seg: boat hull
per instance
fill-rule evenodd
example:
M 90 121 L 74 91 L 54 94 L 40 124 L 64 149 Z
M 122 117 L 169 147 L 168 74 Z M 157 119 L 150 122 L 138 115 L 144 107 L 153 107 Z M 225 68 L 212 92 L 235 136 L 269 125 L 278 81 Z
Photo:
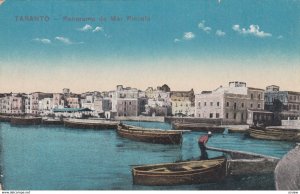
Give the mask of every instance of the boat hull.
M 0 116 L 0 121 L 3 122 L 10 122 L 11 120 L 11 116 L 1 115 Z
M 132 130 L 129 128 L 123 128 L 122 126 L 118 126 L 118 128 L 117 132 L 119 136 L 133 140 L 138 141 L 146 142 L 150 143 L 163 144 L 181 144 L 182 140 L 182 132 L 173 132 L 149 130 Z
M 256 138 L 259 139 L 273 140 L 284 141 L 300 141 L 300 130 L 292 129 L 273 128 L 268 128 L 264 129 L 258 128 L 250 128 L 248 132 L 250 137 Z
M 40 125 L 42 122 L 42 118 L 40 117 L 11 117 L 11 120 L 10 121 L 12 125 Z
M 209 183 L 218 182 L 222 180 L 226 175 L 226 159 L 221 159 L 215 166 L 205 169 L 198 169 L 189 171 L 169 172 L 156 172 L 142 171 L 137 168 L 133 168 L 132 172 L 133 178 L 133 184 L 142 185 L 154 186 L 173 185 L 183 185 L 194 184 Z M 174 164 L 166 164 L 165 167 L 181 164 L 172 163 Z M 161 165 L 164 166 L 164 164 Z M 211 160 L 206 160 L 209 161 Z
M 116 129 L 118 124 L 117 122 L 94 122 L 82 121 L 83 122 L 77 121 L 66 120 L 64 121 L 64 125 L 65 127 L 74 128 L 91 129 Z
M 62 125 L 65 123 L 61 120 L 53 120 L 55 119 L 48 120 L 50 119 L 46 120 L 48 119 L 43 119 L 42 122 L 43 125 Z
M 214 133 L 223 133 L 225 129 L 224 127 L 215 126 L 210 124 L 198 123 L 174 123 L 173 125 L 175 130 L 183 130 L 200 131 L 210 131 Z

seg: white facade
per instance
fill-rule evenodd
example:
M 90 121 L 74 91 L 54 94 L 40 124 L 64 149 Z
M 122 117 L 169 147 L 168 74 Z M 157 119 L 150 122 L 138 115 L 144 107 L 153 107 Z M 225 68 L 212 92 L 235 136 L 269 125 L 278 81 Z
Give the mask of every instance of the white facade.
M 89 95 L 84 98 L 86 99 L 81 99 L 81 107 L 84 108 L 88 108 L 94 111 L 95 110 L 94 103 L 94 97 L 93 95 Z
M 203 92 L 195 96 L 195 117 L 202 118 L 220 119 L 237 123 L 246 123 L 247 117 L 247 109 L 258 110 L 264 110 L 264 90 L 256 88 L 246 87 L 246 83 L 242 82 L 230 82 L 228 87 L 222 87 L 222 86 L 211 92 Z
M 18 94 L 10 94 L 1 98 L 0 99 L 0 109 L 1 113 L 10 114 L 23 114 L 24 112 L 24 105 L 22 96 L 21 96 Z
M 192 103 L 189 98 L 181 98 L 180 100 L 174 99 L 171 101 L 172 107 L 172 115 L 181 115 L 190 116 L 194 114 L 194 106 L 192 106 Z
M 40 100 L 39 101 L 39 113 L 42 114 L 46 115 L 47 114 L 52 113 L 53 109 L 53 98 L 44 98 Z
M 80 108 L 79 100 L 78 97 L 68 97 L 66 100 L 69 108 Z

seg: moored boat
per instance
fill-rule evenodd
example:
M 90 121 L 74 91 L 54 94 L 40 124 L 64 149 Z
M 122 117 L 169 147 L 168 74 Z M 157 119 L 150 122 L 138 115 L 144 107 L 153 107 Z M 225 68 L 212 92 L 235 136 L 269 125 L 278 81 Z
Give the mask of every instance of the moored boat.
M 62 125 L 65 123 L 63 121 L 59 119 L 47 118 L 43 118 L 42 120 L 42 124 L 47 125 Z
M 85 119 L 66 119 L 65 121 L 64 119 L 64 124 L 66 127 L 75 128 L 93 129 L 116 129 L 118 125 L 118 122 L 114 121 L 103 120 Z
M 209 183 L 221 181 L 226 175 L 226 160 L 223 156 L 222 158 L 206 160 L 201 160 L 184 162 L 160 164 L 139 166 L 132 168 L 133 184 L 154 186 L 165 185 L 175 185 L 192 184 Z
M 42 118 L 40 117 L 11 117 L 11 120 L 10 121 L 12 125 L 37 125 L 41 124 L 42 120 Z
M 298 129 L 287 128 L 281 127 L 269 127 L 265 128 L 257 127 L 250 127 L 248 131 L 249 136 L 255 138 L 260 139 L 273 140 L 292 141 L 300 141 L 300 130 Z
M 117 133 L 122 137 L 138 141 L 149 142 L 149 143 L 172 144 L 180 144 L 182 140 L 182 131 L 169 130 L 149 129 L 145 129 L 138 127 L 128 125 L 120 124 L 117 129 Z
M 0 121 L 3 122 L 10 122 L 11 118 L 11 116 L 5 115 L 0 115 Z
M 173 123 L 173 126 L 175 130 L 182 130 L 182 129 L 194 131 L 210 131 L 214 133 L 223 133 L 225 129 L 225 127 L 219 126 L 213 125 L 215 124 L 201 123 Z

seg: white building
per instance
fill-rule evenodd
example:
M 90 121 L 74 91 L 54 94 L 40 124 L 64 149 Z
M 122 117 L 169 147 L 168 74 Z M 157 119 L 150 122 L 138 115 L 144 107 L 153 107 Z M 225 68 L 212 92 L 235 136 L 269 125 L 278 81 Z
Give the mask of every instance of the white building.
M 81 99 L 81 107 L 84 108 L 88 108 L 94 111 L 95 110 L 94 105 L 94 96 L 92 95 L 88 95 L 83 99 Z
M 205 91 L 195 96 L 195 117 L 202 118 L 209 118 L 217 119 L 219 118 L 224 120 L 222 121 L 229 121 L 235 123 L 246 123 L 247 117 L 247 109 L 256 110 L 264 110 L 264 90 L 257 88 L 246 87 L 246 83 L 240 82 L 234 81 L 236 82 L 229 82 L 229 87 L 220 87 L 213 91 Z
M 80 108 L 79 98 L 77 97 L 67 97 L 66 100 L 67 107 L 72 108 Z
M 108 95 L 111 98 L 112 112 L 116 112 L 117 117 L 118 116 L 137 116 L 142 112 L 145 110 L 145 106 L 146 102 L 145 93 L 135 88 L 128 87 L 124 88 L 122 85 L 118 85 L 116 91 L 110 91 Z
M 7 94 L 4 96 L 0 98 L 0 109 L 1 113 L 8 114 L 23 114 L 24 112 L 24 105 L 23 96 L 20 94 L 14 93 L 10 93 L 12 94 Z
M 192 88 L 190 91 L 172 91 L 170 96 L 171 100 L 172 111 L 172 115 L 177 116 L 193 116 L 195 112 L 194 105 L 194 92 Z
M 40 100 L 39 101 L 39 113 L 43 115 L 45 115 L 49 114 L 53 112 L 53 98 L 44 98 Z
M 146 107 L 145 108 L 146 114 L 149 115 L 161 115 L 166 116 L 171 113 L 171 105 L 170 92 L 167 92 L 161 89 L 163 87 L 156 87 L 158 88 L 153 90 L 153 88 L 152 87 L 148 87 L 145 92 L 145 96 L 148 98 Z

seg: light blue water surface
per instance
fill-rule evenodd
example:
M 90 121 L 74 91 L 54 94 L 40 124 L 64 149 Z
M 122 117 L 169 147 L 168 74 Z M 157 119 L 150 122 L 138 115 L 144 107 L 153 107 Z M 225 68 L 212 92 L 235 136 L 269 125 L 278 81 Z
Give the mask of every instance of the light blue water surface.
M 62 126 L 12 126 L 8 123 L 1 123 L 0 133 L 1 143 L 1 157 L 2 173 L 4 176 L 2 180 L 5 189 L 14 190 L 133 190 L 180 189 L 178 190 L 188 189 L 192 190 L 201 189 L 209 190 L 218 189 L 222 190 L 229 189 L 274 189 L 273 177 L 268 176 L 246 177 L 227 180 L 221 183 L 217 183 L 196 185 L 172 186 L 140 186 L 132 184 L 131 168 L 135 165 L 171 162 L 199 157 L 200 152 L 197 143 L 197 139 L 205 132 L 190 132 L 184 133 L 182 145 L 163 145 L 132 141 L 118 136 L 115 130 L 97 130 L 75 129 L 66 128 Z M 272 156 L 281 157 L 291 149 L 296 144 L 287 142 L 260 140 L 244 137 L 244 135 L 236 133 L 225 135 L 215 133 L 208 143 L 209 146 L 253 152 Z M 166 123 L 138 122 L 126 122 L 126 123 L 139 126 L 164 129 L 171 129 L 171 125 Z M 210 157 L 220 155 L 220 153 L 214 152 L 208 152 Z

